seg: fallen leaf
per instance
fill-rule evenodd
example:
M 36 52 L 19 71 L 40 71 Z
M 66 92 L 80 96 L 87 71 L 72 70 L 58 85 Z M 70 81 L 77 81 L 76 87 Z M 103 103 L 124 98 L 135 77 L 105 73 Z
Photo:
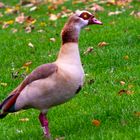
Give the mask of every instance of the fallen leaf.
M 28 44 L 29 47 L 34 48 L 34 46 L 30 41 Z
M 93 51 L 93 47 L 91 47 L 87 48 L 87 49 L 84 53 L 84 54 L 88 54 L 92 52 Z
M 0 8 L 4 8 L 5 7 L 4 3 L 0 2 Z
M 19 7 L 17 6 L 13 7 L 7 7 L 5 11 L 5 14 L 15 14 L 19 11 Z
M 29 61 L 25 63 L 24 62 L 23 67 L 29 67 L 32 63 L 32 61 Z
M 4 14 L 0 13 L 0 17 L 3 17 L 3 15 Z
M 5 87 L 9 84 L 1 82 L 0 84 L 1 86 Z
M 118 94 L 121 95 L 125 94 L 129 95 L 134 93 L 134 91 L 126 90 L 123 89 L 119 91 Z
M 19 121 L 24 122 L 28 122 L 29 120 L 29 118 L 22 118 L 20 119 L 19 120 Z
M 23 131 L 18 129 L 16 129 L 16 132 L 19 133 L 23 133 Z
M 126 84 L 125 83 L 124 81 L 120 81 L 120 83 L 122 86 Z
M 18 30 L 14 28 L 12 29 L 12 33 L 16 33 Z
M 110 44 L 105 42 L 102 42 L 98 43 L 99 48 L 100 47 L 103 47 L 108 45 Z
M 133 11 L 129 14 L 132 16 L 137 17 L 135 18 L 140 18 L 140 12 L 136 11 Z
M 56 42 L 56 39 L 54 38 L 50 38 L 50 41 L 55 42 Z
M 49 20 L 54 21 L 58 19 L 57 15 L 53 14 L 50 14 L 50 16 Z
M 99 11 L 104 11 L 104 8 L 101 6 L 95 3 L 91 5 L 90 8 L 87 8 L 96 12 Z
M 15 22 L 22 24 L 25 20 L 25 18 L 24 13 L 22 13 L 17 17 L 15 18 Z
M 34 24 L 36 21 L 37 20 L 31 17 L 32 16 L 27 16 L 26 19 L 27 20 L 25 20 L 28 25 L 28 26 Z
M 35 6 L 33 7 L 31 7 L 30 10 L 31 12 L 36 10 L 38 8 Z
M 136 117 L 140 117 L 140 112 L 136 112 L 135 110 L 134 114 Z
M 8 26 L 14 23 L 14 21 L 12 20 L 8 20 L 10 21 L 5 21 L 2 27 L 4 29 L 10 27 Z
M 55 140 L 65 140 L 65 137 L 57 137 L 59 138 L 55 138 Z
M 27 26 L 25 27 L 25 31 L 26 33 L 30 33 L 34 28 L 34 26 L 32 24 L 31 26 Z
M 92 124 L 98 127 L 99 125 L 100 127 L 101 121 L 100 120 L 92 120 Z
M 114 12 L 110 12 L 109 11 L 108 16 L 117 15 L 122 13 L 122 11 L 116 11 Z
M 127 55 L 123 57 L 125 58 L 123 59 L 128 60 L 129 58 L 129 56 Z

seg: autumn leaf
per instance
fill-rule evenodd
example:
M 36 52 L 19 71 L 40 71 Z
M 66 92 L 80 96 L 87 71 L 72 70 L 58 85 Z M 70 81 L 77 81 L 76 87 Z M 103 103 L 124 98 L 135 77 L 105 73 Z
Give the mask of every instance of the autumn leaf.
M 98 120 L 94 119 L 93 121 L 92 119 L 92 124 L 97 127 L 100 126 L 101 122 L 102 121 Z
M 108 16 L 117 15 L 121 14 L 123 12 L 121 11 L 117 11 L 113 12 L 109 12 L 108 15 Z
M 17 17 L 15 18 L 15 22 L 22 24 L 25 20 L 25 18 L 24 13 L 22 13 Z
M 125 83 L 124 81 L 120 81 L 120 83 L 122 86 L 126 84 Z
M 92 52 L 93 51 L 93 47 L 91 47 L 87 48 L 87 49 L 84 53 L 84 54 L 88 54 Z
M 4 8 L 5 7 L 4 3 L 0 2 L 0 8 Z
M 129 90 L 125 90 L 123 89 L 119 91 L 118 94 L 121 95 L 125 94 L 129 95 L 134 93 L 134 91 Z
M 32 16 L 27 16 L 25 20 L 25 22 L 29 25 L 27 26 L 34 24 L 36 21 L 37 20 L 31 17 Z
M 140 112 L 136 112 L 135 110 L 134 114 L 136 117 L 140 117 Z
M 34 28 L 34 26 L 32 25 L 28 25 L 30 26 L 27 26 L 24 28 L 26 33 L 30 33 Z
M 10 25 L 14 23 L 14 20 L 8 20 L 10 21 L 5 21 L 2 27 L 2 29 L 8 28 L 9 26 Z
M 102 42 L 98 43 L 99 48 L 100 47 L 103 47 L 108 45 L 110 44 L 105 42 Z
M 58 19 L 57 15 L 53 14 L 50 14 L 49 20 L 54 21 Z
M 0 82 L 0 85 L 4 87 L 7 87 L 8 84 L 3 82 Z
M 29 120 L 29 118 L 22 118 L 20 119 L 19 120 L 19 121 L 24 122 L 28 122 Z
M 126 54 L 123 58 L 126 60 L 130 59 L 129 58 L 128 54 L 127 56 Z
M 29 47 L 34 48 L 34 46 L 30 41 L 28 44 Z
M 104 11 L 104 8 L 101 6 L 95 3 L 91 5 L 90 4 L 89 8 L 86 9 L 91 10 L 96 12 L 99 11 Z
M 133 11 L 129 14 L 132 16 L 137 17 L 135 18 L 140 18 L 140 12 L 136 11 Z
M 51 43 L 52 42 L 56 42 L 56 39 L 54 38 L 50 38 Z

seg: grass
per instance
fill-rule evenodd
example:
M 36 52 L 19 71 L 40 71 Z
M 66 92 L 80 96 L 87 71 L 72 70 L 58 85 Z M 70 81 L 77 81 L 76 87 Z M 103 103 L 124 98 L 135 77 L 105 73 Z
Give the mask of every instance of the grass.
M 133 140 L 131 139 L 138 140 L 140 137 L 140 119 L 139 115 L 135 115 L 135 112 L 140 113 L 140 48 L 139 50 L 140 44 L 140 19 L 134 17 L 129 15 L 133 9 L 138 10 L 138 2 L 136 1 L 131 4 L 135 7 L 132 9 L 126 9 L 126 11 L 119 15 L 115 16 L 107 16 L 108 12 L 117 10 L 116 6 L 105 6 L 105 12 L 99 12 L 98 14 L 105 26 L 90 26 L 90 31 L 82 30 L 81 33 L 79 43 L 81 57 L 86 75 L 85 83 L 81 92 L 74 98 L 70 101 L 64 104 L 51 109 L 48 114 L 50 128 L 53 139 L 60 138 L 67 140 Z M 14 88 L 22 81 L 22 78 L 12 78 L 13 69 L 18 70 L 25 62 L 32 61 L 32 65 L 30 67 L 30 71 L 41 64 L 51 62 L 55 60 L 61 44 L 60 39 L 60 32 L 67 18 L 60 19 L 56 21 L 52 22 L 48 20 L 47 5 L 41 5 L 37 11 L 29 12 L 28 8 L 26 9 L 22 9 L 25 13 L 37 19 L 34 30 L 30 34 L 25 33 L 23 26 L 15 23 L 6 29 L 1 28 L 0 33 L 0 82 L 7 83 L 7 86 L 0 86 L 0 100 L 2 101 L 8 94 Z M 31 109 L 26 111 L 22 111 L 17 114 L 11 114 L 4 119 L 0 121 L 0 140 L 10 140 L 14 139 L 27 140 L 42 140 L 43 138 L 38 119 L 38 111 Z M 67 2 L 65 6 L 74 10 L 79 9 L 85 9 L 86 5 L 84 4 L 78 4 L 72 5 L 71 2 Z M 5 21 L 13 19 L 18 15 L 5 15 L 0 18 L 0 21 Z M 123 89 L 126 90 L 130 90 L 134 94 L 124 94 L 119 97 L 118 92 Z M 87 55 L 84 55 L 84 51 L 89 47 L 94 47 L 93 51 Z M 92 124 L 93 119 L 100 120 L 101 124 L 97 127 Z M 98 43 L 103 41 L 104 41 L 110 44 L 104 47 L 98 47 Z M 9 2 L 7 0 L 3 2 L 13 5 L 18 1 Z M 52 42 L 48 39 L 52 37 L 56 38 L 56 42 Z M 39 26 L 41 22 L 46 22 L 46 27 Z M 12 33 L 12 28 L 17 28 L 19 32 Z M 29 121 L 18 121 L 22 118 L 29 118 Z M 56 13 L 61 11 L 61 5 L 57 10 L 51 12 Z M 29 42 L 33 44 L 34 48 L 27 47 Z M 125 85 L 121 86 L 120 81 L 124 81 Z M 45 31 L 41 33 L 36 32 L 41 29 Z M 0 9 L 0 12 L 4 13 L 4 9 Z M 114 21 L 114 25 L 110 23 Z M 56 27 L 54 29 L 54 23 Z

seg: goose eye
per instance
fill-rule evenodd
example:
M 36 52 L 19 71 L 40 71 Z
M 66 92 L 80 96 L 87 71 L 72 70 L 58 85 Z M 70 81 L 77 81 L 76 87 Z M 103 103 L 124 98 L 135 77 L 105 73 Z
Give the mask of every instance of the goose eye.
M 79 17 L 85 20 L 88 20 L 92 15 L 89 14 L 85 12 L 83 12 Z

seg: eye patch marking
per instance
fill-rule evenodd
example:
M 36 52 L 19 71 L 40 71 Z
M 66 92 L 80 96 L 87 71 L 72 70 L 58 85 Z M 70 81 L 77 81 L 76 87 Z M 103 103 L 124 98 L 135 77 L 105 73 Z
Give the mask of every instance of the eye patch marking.
M 85 20 L 88 20 L 91 16 L 92 18 L 92 15 L 86 12 L 83 12 L 79 17 Z

